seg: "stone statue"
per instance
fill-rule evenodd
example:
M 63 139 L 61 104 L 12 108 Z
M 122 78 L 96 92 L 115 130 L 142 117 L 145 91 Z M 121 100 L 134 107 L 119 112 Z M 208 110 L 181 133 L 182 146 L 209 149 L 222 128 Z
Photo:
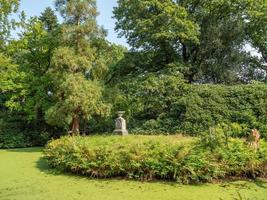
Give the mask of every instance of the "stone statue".
M 260 138 L 260 132 L 256 129 L 252 129 L 252 130 L 248 138 L 249 146 L 255 150 L 256 152 L 259 148 Z
M 115 133 L 123 135 L 128 135 L 128 132 L 126 126 L 126 120 L 122 117 L 125 112 L 121 111 L 118 112 L 118 117 L 115 122 L 115 128 L 114 133 Z

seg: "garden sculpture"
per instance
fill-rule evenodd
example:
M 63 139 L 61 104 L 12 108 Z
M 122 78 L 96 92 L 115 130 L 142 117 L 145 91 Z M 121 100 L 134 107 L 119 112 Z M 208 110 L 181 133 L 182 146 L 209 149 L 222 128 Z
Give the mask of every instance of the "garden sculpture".
M 115 122 L 115 128 L 114 133 L 116 133 L 122 135 L 128 135 L 128 132 L 126 126 L 126 120 L 122 117 L 125 112 L 123 111 L 119 111 L 118 113 L 118 117 Z

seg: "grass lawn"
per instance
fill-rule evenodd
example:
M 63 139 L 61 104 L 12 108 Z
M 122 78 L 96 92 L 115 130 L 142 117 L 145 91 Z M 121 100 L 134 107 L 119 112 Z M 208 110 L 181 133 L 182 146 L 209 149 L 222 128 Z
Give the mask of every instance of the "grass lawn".
M 62 175 L 48 168 L 46 162 L 42 158 L 41 148 L 28 148 L 30 149 L 0 150 L 0 200 L 89 200 L 232 200 L 236 199 L 239 200 L 238 192 L 243 195 L 242 199 L 251 200 L 267 200 L 267 182 L 253 182 L 239 181 L 220 184 L 209 184 L 185 186 L 174 183 L 154 182 L 156 183 L 144 183 L 132 181 L 118 180 L 92 180 L 85 177 L 81 177 L 72 175 Z

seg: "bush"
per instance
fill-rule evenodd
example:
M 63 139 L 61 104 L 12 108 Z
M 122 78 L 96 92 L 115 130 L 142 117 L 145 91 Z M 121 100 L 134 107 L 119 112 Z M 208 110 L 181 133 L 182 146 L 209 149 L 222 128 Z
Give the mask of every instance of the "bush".
M 45 157 L 50 165 L 58 169 L 92 177 L 102 178 L 121 177 L 132 179 L 147 180 L 159 179 L 175 181 L 185 183 L 209 182 L 218 179 L 234 176 L 251 177 L 266 176 L 267 152 L 267 143 L 263 141 L 261 150 L 257 153 L 250 149 L 242 140 L 236 139 L 229 139 L 229 143 L 227 147 L 223 146 L 219 146 L 212 151 L 196 139 L 182 138 L 175 136 L 131 136 L 127 137 L 111 136 L 96 136 L 92 137 L 63 137 L 58 140 L 54 140 L 49 143 L 44 151 Z
M 30 123 L 27 119 L 26 113 L 19 111 L 6 111 L 0 112 L 0 148 L 23 148 L 37 146 L 43 146 L 52 138 L 59 138 L 62 134 L 68 132 L 58 128 L 49 126 L 42 120 Z M 1 102 L 1 97 L 0 100 Z
M 199 85 L 187 84 L 180 78 L 173 75 L 148 75 L 132 80 L 120 84 L 120 88 L 125 98 L 114 101 L 114 106 L 115 110 L 125 110 L 127 119 L 129 126 L 129 130 L 133 133 L 168 133 L 170 134 L 183 133 L 196 136 L 203 131 L 208 131 L 210 127 L 213 127 L 219 124 L 228 124 L 232 136 L 237 137 L 244 137 L 249 133 L 251 129 L 256 128 L 260 130 L 262 137 L 267 139 L 267 129 L 266 125 L 267 121 L 267 85 L 255 83 L 251 84 L 230 86 L 222 85 Z M 114 122 L 111 120 L 111 128 Z
M 28 138 L 26 138 L 24 134 L 13 132 L 6 132 L 4 133 L 0 133 L 0 149 L 16 148 L 27 147 L 31 146 L 31 144 Z

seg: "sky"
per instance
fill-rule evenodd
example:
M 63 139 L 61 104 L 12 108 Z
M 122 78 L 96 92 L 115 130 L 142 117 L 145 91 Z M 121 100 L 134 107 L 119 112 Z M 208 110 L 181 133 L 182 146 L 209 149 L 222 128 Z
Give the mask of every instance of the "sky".
M 115 21 L 116 20 L 112 19 L 113 13 L 112 15 L 113 7 L 117 6 L 117 1 L 115 0 L 97 0 L 97 2 L 98 10 L 100 14 L 97 19 L 99 25 L 104 27 L 108 32 L 108 36 L 107 39 L 111 42 L 125 46 L 128 46 L 125 39 L 123 38 L 118 38 L 117 35 L 118 35 L 114 30 L 115 25 Z M 49 6 L 53 8 L 54 8 L 54 0 L 21 0 L 20 11 L 24 10 L 26 13 L 27 17 L 39 15 L 45 8 Z

